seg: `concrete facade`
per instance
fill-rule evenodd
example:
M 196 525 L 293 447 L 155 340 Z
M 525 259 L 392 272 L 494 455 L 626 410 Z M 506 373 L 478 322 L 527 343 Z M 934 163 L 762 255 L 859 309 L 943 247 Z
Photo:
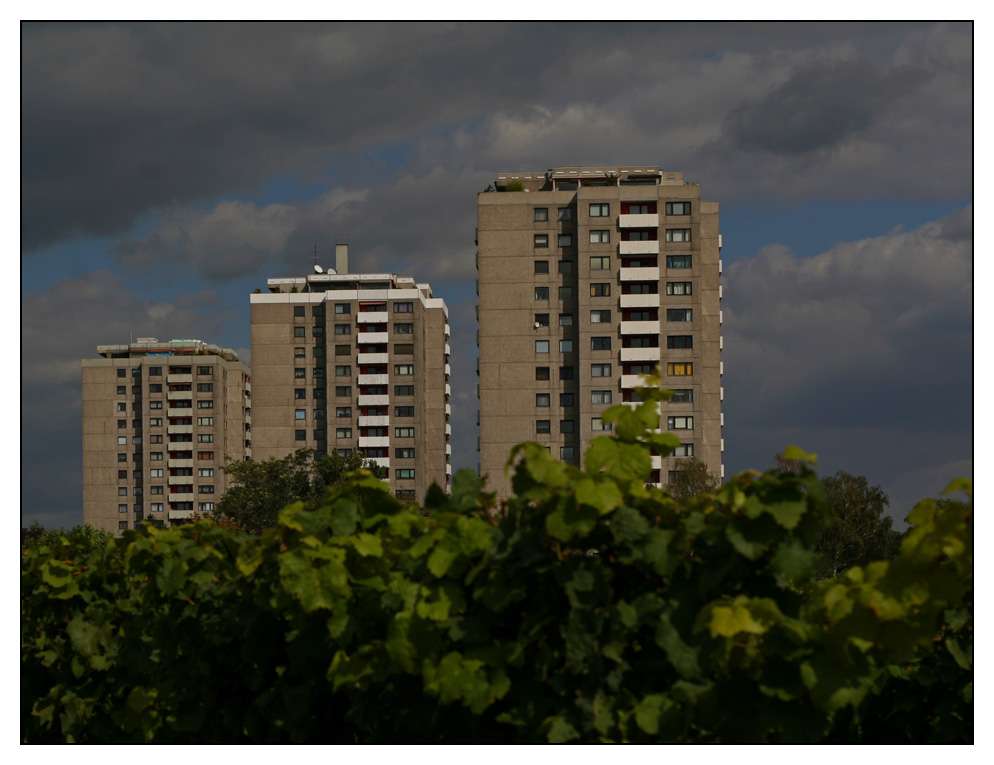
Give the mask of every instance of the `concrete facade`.
M 443 300 L 432 297 L 431 286 L 391 274 L 347 274 L 347 248 L 339 244 L 335 268 L 303 277 L 268 280 L 269 292 L 251 295 L 251 333 L 253 372 L 254 455 L 256 459 L 281 458 L 301 448 L 312 448 L 318 458 L 333 448 L 345 453 L 356 449 L 387 470 L 392 491 L 400 498 L 421 503 L 432 482 L 447 489 L 451 481 L 449 357 L 447 310 Z
M 478 274 L 480 471 L 501 498 L 510 495 L 510 483 L 503 473 L 511 447 L 523 441 L 537 441 L 561 459 L 578 465 L 591 439 L 605 434 L 598 416 L 611 405 L 636 400 L 640 373 L 661 365 L 665 387 L 680 391 L 680 399 L 662 404 L 660 427 L 681 436 L 681 452 L 668 458 L 654 457 L 653 482 L 661 486 L 671 479 L 681 456 L 702 459 L 713 473 L 723 477 L 720 248 L 717 202 L 701 200 L 699 185 L 685 182 L 682 175 L 644 166 L 636 168 L 554 168 L 546 172 L 499 174 L 492 190 L 478 194 L 477 264 Z
M 135 343 L 97 347 L 101 358 L 82 360 L 83 464 L 84 522 L 117 534 L 145 519 L 159 519 L 168 525 L 183 521 L 196 511 L 208 513 L 227 488 L 226 476 L 221 469 L 227 459 L 238 461 L 252 456 L 250 367 L 239 361 L 234 351 L 195 340 L 160 342 L 154 338 L 141 338 Z

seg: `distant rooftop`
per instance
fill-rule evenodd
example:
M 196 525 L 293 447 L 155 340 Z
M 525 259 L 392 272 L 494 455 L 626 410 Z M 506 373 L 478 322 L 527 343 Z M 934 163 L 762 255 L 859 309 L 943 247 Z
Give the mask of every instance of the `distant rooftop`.
M 656 166 L 640 166 L 630 165 L 621 167 L 586 167 L 574 166 L 554 167 L 544 172 L 522 173 L 501 173 L 497 175 L 492 189 L 487 190 L 508 191 L 508 185 L 516 186 L 520 184 L 521 188 L 511 190 L 532 191 L 548 191 L 573 189 L 579 186 L 638 185 L 680 185 L 684 183 L 683 173 L 665 172 Z
M 237 353 L 233 349 L 225 348 L 196 339 L 176 339 L 168 341 L 160 341 L 156 338 L 150 337 L 141 337 L 127 344 L 109 345 L 97 345 L 97 353 L 105 358 L 125 358 L 145 356 L 157 356 L 210 355 L 220 356 L 228 361 L 238 361 Z

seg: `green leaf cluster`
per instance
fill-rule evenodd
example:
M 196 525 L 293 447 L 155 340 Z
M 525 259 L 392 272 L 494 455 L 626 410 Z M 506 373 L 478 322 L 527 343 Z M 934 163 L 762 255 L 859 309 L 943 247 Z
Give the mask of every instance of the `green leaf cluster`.
M 826 490 L 807 463 L 791 474 L 744 472 L 713 492 L 681 500 L 646 486 L 652 453 L 673 448 L 669 435 L 656 433 L 655 404 L 649 393 L 645 405 L 609 409 L 616 436 L 593 441 L 584 470 L 558 462 L 536 443 L 516 446 L 511 458 L 515 496 L 498 509 L 473 471 L 458 471 L 450 495 L 433 489 L 423 511 L 393 499 L 384 483 L 365 472 L 327 492 L 317 504 L 292 503 L 280 511 L 273 527 L 257 536 L 221 529 L 208 520 L 175 529 L 128 532 L 102 549 L 62 539 L 22 554 L 22 740 L 26 742 L 285 743 L 770 742 L 960 742 L 972 740 L 972 503 L 922 501 L 909 516 L 912 527 L 894 557 L 817 582 L 815 543 L 830 512 Z

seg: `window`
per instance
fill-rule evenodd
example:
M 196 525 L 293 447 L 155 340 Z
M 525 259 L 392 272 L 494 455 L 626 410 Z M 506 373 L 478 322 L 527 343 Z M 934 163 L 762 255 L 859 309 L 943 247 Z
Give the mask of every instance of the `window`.
M 545 313 L 541 314 L 535 314 L 535 325 L 538 327 L 549 327 L 549 314 Z
M 413 334 L 413 323 L 395 323 L 393 326 L 395 334 L 404 334 L 409 335 Z
M 612 373 L 611 364 L 591 364 L 591 377 L 610 377 Z
M 213 426 L 214 422 L 214 417 L 198 417 L 197 422 L 198 426 Z
M 335 386 L 335 397 L 351 397 L 351 386 Z M 317 395 L 319 390 L 321 393 L 321 397 L 323 397 L 323 389 L 315 389 L 315 398 L 320 397 Z
M 694 444 L 681 444 L 675 448 L 672 454 L 673 457 L 694 457 Z
M 574 420 L 560 420 L 560 433 L 574 433 Z
M 414 438 L 414 427 L 395 427 L 395 438 Z
M 117 389 L 117 395 L 126 395 L 127 391 L 126 386 L 118 386 Z M 161 391 L 161 387 L 160 385 L 160 389 Z
M 149 423 L 150 427 L 162 427 L 162 418 L 155 417 L 157 418 L 150 418 Z M 161 436 L 152 436 L 152 443 L 161 443 L 161 438 Z M 157 438 L 160 439 L 159 441 L 154 440 Z
M 691 229 L 666 229 L 666 242 L 687 242 L 691 241 Z
M 155 384 L 149 384 L 149 393 L 162 393 L 162 384 L 157 383 Z
M 609 204 L 603 203 L 592 203 L 589 208 L 590 212 L 590 217 L 609 217 Z
M 214 443 L 214 434 L 198 434 L 197 439 L 199 443 Z
M 325 415 L 326 413 L 324 409 L 314 409 L 313 415 L 315 420 L 321 420 L 325 419 Z
M 203 400 L 197 402 L 197 409 L 213 409 L 213 400 Z
M 667 202 L 665 205 L 665 209 L 666 215 L 691 215 L 691 202 Z
M 125 402 L 121 402 L 117 403 L 117 411 L 119 411 L 123 412 L 127 410 L 127 406 Z
M 325 396 L 325 388 L 313 388 L 312 391 L 312 397 L 316 399 L 323 399 Z M 346 393 L 345 396 L 350 394 Z M 347 388 L 350 386 L 344 386 Z
M 609 283 L 592 283 L 590 286 L 590 293 L 591 297 L 601 297 L 610 296 L 611 292 Z
M 643 374 L 647 375 L 652 374 L 654 365 L 650 363 L 639 364 L 635 363 L 626 364 L 626 369 L 625 373 L 630 375 Z
M 306 336 L 306 328 L 302 326 L 294 327 L 294 337 L 298 337 L 302 338 Z
M 128 471 L 126 470 L 118 470 L 118 479 L 121 480 L 127 480 L 128 475 Z M 161 471 L 160 474 L 161 476 Z
M 414 389 L 412 385 L 395 385 L 395 396 L 414 396 Z
M 611 337 L 591 337 L 591 350 L 611 350 Z
M 561 339 L 559 342 L 559 347 L 560 353 L 573 353 L 573 343 L 572 339 Z
M 206 485 L 200 485 L 198 488 L 198 493 L 203 494 L 211 494 L 215 493 L 215 486 L 208 484 Z
M 198 477 L 214 477 L 214 468 L 198 468 Z
M 152 495 L 160 495 L 164 494 L 164 486 L 150 486 L 149 489 L 150 489 L 149 493 Z
M 293 352 L 294 350 L 294 357 L 306 357 L 306 349 L 303 347 L 294 347 Z
M 573 274 L 573 267 L 572 261 L 568 260 L 559 260 L 558 263 L 558 274 Z
M 414 417 L 414 406 L 395 406 L 395 417 Z
M 560 407 L 570 407 L 574 406 L 574 393 L 560 393 Z
M 162 367 L 157 366 L 153 366 L 148 368 L 148 372 L 150 376 L 161 376 L 162 372 Z
M 163 512 L 164 504 L 162 503 L 150 503 L 150 512 Z
M 549 393 L 537 393 L 536 396 L 536 407 L 549 407 L 551 403 L 551 397 Z
M 342 336 L 351 334 L 351 325 L 347 324 L 334 324 L 334 331 L 336 336 Z
M 548 340 L 536 340 L 535 343 L 535 354 L 548 354 L 549 350 L 550 344 Z
M 127 426 L 127 421 L 125 420 L 119 420 L 118 419 L 117 424 L 118 429 L 125 429 Z
M 414 355 L 414 345 L 410 343 L 406 343 L 404 344 L 395 344 L 393 351 L 395 355 Z
M 413 302 L 394 302 L 394 313 L 413 313 Z
M 126 370 L 120 367 L 117 371 L 117 376 L 118 378 L 122 378 L 126 377 Z
M 411 502 L 415 501 L 416 495 L 415 490 L 395 490 L 395 497 L 402 501 L 407 501 Z
M 572 212 L 571 208 L 567 207 L 558 208 L 558 220 L 572 220 Z
M 305 315 L 305 306 L 293 306 L 293 317 L 301 317 Z
M 325 440 L 325 432 L 322 430 L 314 430 L 313 433 L 313 438 L 317 441 L 321 441 Z M 319 459 L 316 457 L 315 455 L 315 459 Z
M 536 207 L 533 211 L 533 220 L 537 222 L 543 222 L 548 220 L 548 208 L 542 208 Z
M 601 256 L 590 257 L 590 270 L 606 270 L 610 269 L 610 257 Z
M 535 380 L 550 380 L 550 367 L 536 367 L 535 374 Z
M 198 507 L 201 512 L 212 512 L 216 505 L 212 502 L 199 502 Z
M 675 376 L 689 376 L 693 374 L 693 364 L 689 362 L 677 363 L 670 362 L 672 363 L 667 363 L 667 374 Z
M 572 246 L 572 234 L 558 234 L 558 246 L 561 248 L 568 247 Z
M 336 365 L 335 368 L 335 375 L 339 377 L 351 377 L 351 367 L 348 365 Z M 318 371 L 315 369 L 315 373 Z M 319 376 L 316 373 L 315 376 Z
M 637 204 L 629 203 L 627 207 L 628 213 L 629 215 L 644 214 L 649 214 L 650 208 L 648 204 Z
M 325 310 L 324 306 L 320 305 L 312 306 L 312 316 L 317 317 L 323 317 L 325 314 Z
M 630 283 L 626 286 L 628 294 L 656 294 L 654 290 L 658 289 L 658 284 L 654 283 Z
M 294 398 L 299 400 L 300 399 L 306 399 L 306 389 L 294 389 Z
M 590 319 L 591 323 L 611 323 L 611 310 L 592 310 L 590 314 Z
M 591 392 L 591 404 L 612 404 L 612 391 L 608 390 L 595 390 Z
M 343 315 L 351 313 L 351 305 L 347 303 L 336 303 L 334 307 L 334 313 L 337 315 Z
M 549 274 L 549 262 L 546 260 L 540 260 L 538 261 L 534 261 L 534 274 Z
M 295 420 L 302 420 L 306 419 L 306 409 L 295 409 L 295 414 L 294 416 Z
M 667 282 L 666 289 L 666 295 L 692 295 L 692 282 Z
M 667 309 L 666 312 L 667 322 L 688 322 L 692 321 L 692 309 Z
M 603 422 L 601 417 L 594 417 L 591 421 L 591 429 L 594 431 L 612 431 L 612 425 L 604 423 Z
M 411 468 L 403 468 L 401 469 L 397 469 L 394 476 L 398 479 L 415 479 L 415 469 Z
M 693 403 L 693 389 L 678 389 L 673 390 L 673 394 L 670 400 L 670 403 Z
M 414 373 L 414 365 L 406 364 L 400 364 L 394 366 L 395 374 L 399 376 L 412 376 Z
M 306 429 L 298 429 L 294 431 L 295 433 L 295 441 L 306 441 Z
M 545 301 L 549 300 L 549 287 L 536 287 L 534 291 L 535 300 Z
M 693 429 L 694 425 L 692 416 L 667 416 L 667 425 L 669 430 L 678 429 Z
M 551 433 L 551 420 L 536 420 L 536 432 L 540 434 L 546 434 Z
M 560 448 L 560 459 L 564 461 L 571 461 L 575 459 L 575 447 L 571 446 L 564 446 Z
M 692 257 L 689 253 L 684 255 L 666 255 L 666 267 L 676 269 L 692 268 Z
M 591 230 L 589 234 L 589 240 L 591 244 L 602 243 L 610 243 L 610 230 Z
M 544 248 L 548 247 L 548 234 L 535 234 L 534 237 L 534 248 Z
M 352 428 L 336 428 L 336 438 L 343 439 L 343 438 L 348 439 L 352 438 Z
M 559 326 L 572 326 L 573 322 L 573 315 L 570 313 L 559 314 Z
M 399 459 L 415 459 L 415 450 L 413 447 L 395 448 L 395 457 Z
M 667 348 L 670 349 L 693 348 L 693 336 L 689 335 L 682 335 L 678 336 L 667 336 Z
M 163 452 L 151 452 L 149 456 L 150 456 L 150 461 L 163 461 Z
M 570 380 L 574 379 L 575 374 L 575 370 L 572 366 L 565 367 L 559 367 L 559 376 L 560 380 Z
M 119 487 L 118 488 L 118 495 L 121 496 L 126 496 L 127 494 L 127 487 L 123 486 Z
M 120 462 L 126 462 L 127 460 L 127 454 L 125 453 L 118 453 L 117 456 L 117 461 Z
M 305 368 L 294 368 L 294 379 L 302 379 L 306 377 L 306 372 Z
M 336 418 L 352 418 L 352 406 L 340 406 L 336 408 Z
M 559 299 L 562 301 L 566 301 L 573 300 L 573 288 L 570 286 L 559 286 L 558 291 Z
M 128 528 L 128 521 L 119 521 L 118 528 L 120 530 L 127 530 Z

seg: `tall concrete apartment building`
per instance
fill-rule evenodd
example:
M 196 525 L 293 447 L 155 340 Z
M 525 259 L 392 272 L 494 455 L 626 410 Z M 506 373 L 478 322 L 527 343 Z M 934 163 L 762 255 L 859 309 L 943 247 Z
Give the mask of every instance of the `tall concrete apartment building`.
M 680 436 L 681 446 L 671 458 L 654 457 L 653 483 L 661 485 L 673 479 L 680 457 L 698 457 L 716 474 L 723 477 L 720 248 L 717 202 L 701 200 L 699 185 L 684 181 L 682 173 L 665 172 L 656 167 L 560 167 L 537 173 L 498 174 L 493 190 L 478 194 L 477 266 L 478 271 L 480 471 L 502 498 L 511 492 L 503 471 L 511 446 L 524 441 L 538 441 L 564 461 L 578 464 L 591 439 L 605 433 L 600 414 L 612 404 L 636 401 L 640 375 L 660 366 L 665 386 L 677 394 L 661 407 L 660 427 Z
M 97 346 L 101 358 L 82 360 L 83 462 L 84 522 L 117 534 L 147 519 L 158 519 L 169 525 L 190 517 L 196 511 L 209 512 L 227 487 L 222 467 L 227 459 L 238 461 L 251 456 L 251 372 L 234 351 L 195 340 L 160 342 L 154 338 L 141 338 L 128 344 Z
M 336 267 L 302 277 L 268 279 L 269 293 L 251 294 L 251 332 L 254 403 L 254 459 L 281 458 L 301 448 L 314 448 L 316 459 L 333 449 L 343 453 L 356 449 L 386 469 L 392 491 L 401 499 L 421 502 L 432 482 L 447 490 L 451 479 L 449 329 L 444 301 L 432 296 L 431 286 L 389 273 L 348 274 L 348 245 L 336 245 Z

